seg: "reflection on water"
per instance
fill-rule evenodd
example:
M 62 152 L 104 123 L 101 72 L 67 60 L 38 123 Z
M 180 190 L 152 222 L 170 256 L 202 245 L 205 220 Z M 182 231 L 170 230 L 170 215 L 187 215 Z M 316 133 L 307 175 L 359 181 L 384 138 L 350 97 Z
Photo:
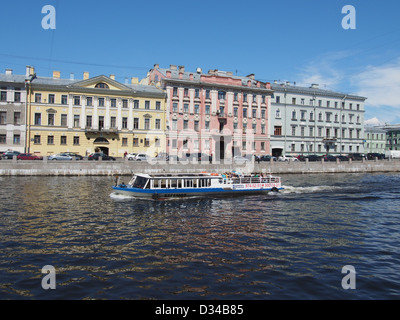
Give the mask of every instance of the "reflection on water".
M 238 299 L 393 298 L 399 295 L 399 282 L 395 275 L 400 271 L 397 263 L 399 256 L 397 242 L 399 229 L 398 216 L 399 175 L 283 175 L 285 190 L 278 194 L 232 198 L 184 199 L 173 201 L 149 201 L 114 195 L 111 190 L 112 178 L 102 177 L 0 177 L 0 183 L 5 186 L 1 195 L 0 233 L 3 240 L 0 246 L 0 298 L 69 299 L 101 298 L 108 299 L 215 299 Z M 349 264 L 360 271 L 356 291 L 351 292 L 341 289 L 341 267 Z M 57 289 L 49 291 L 41 289 L 41 267 L 53 264 L 57 273 Z M 389 290 L 379 289 L 381 280 Z M 372 189 L 378 182 L 381 186 L 378 192 Z

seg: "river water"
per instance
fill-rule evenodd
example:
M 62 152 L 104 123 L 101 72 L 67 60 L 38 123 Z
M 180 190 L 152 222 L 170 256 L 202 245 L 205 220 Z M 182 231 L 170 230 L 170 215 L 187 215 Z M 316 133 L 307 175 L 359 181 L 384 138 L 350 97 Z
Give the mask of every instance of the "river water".
M 216 198 L 167 201 L 140 200 L 112 194 L 112 177 L 0 177 L 1 188 L 0 215 L 0 299 L 339 299 L 400 299 L 400 174 L 319 174 L 314 175 L 281 175 L 285 190 L 277 194 L 220 199 Z M 42 279 L 48 274 L 40 272 L 45 265 L 54 266 L 56 288 L 45 290 L 42 286 Z M 345 289 L 342 285 L 343 278 L 351 274 L 342 272 L 343 266 L 352 266 L 356 273 L 347 283 L 355 284 L 355 289 Z

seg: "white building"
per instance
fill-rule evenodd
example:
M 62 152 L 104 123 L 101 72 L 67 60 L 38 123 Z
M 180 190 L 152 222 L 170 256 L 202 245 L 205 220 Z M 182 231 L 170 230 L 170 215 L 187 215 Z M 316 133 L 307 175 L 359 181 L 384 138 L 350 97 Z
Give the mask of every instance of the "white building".
M 15 151 L 24 152 L 26 132 L 26 121 L 25 117 L 26 103 L 26 97 L 25 82 L 26 76 L 22 75 L 14 75 L 12 69 L 6 69 L 5 74 L 0 74 L 0 151 L 12 150 Z
M 323 154 L 344 154 L 364 152 L 364 107 L 365 97 L 351 95 L 320 89 L 318 85 L 314 84 L 310 87 L 301 87 L 285 83 L 278 83 L 271 84 L 274 93 L 271 101 L 270 120 L 271 154 L 277 156 L 284 154 L 296 155 Z

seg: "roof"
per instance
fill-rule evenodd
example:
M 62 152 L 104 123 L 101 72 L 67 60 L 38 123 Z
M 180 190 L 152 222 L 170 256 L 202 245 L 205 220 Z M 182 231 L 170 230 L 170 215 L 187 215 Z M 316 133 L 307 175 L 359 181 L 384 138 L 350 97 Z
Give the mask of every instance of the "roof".
M 279 84 L 273 83 L 275 84 L 271 84 L 271 88 L 276 92 L 286 92 L 302 94 L 322 96 L 326 96 L 333 97 L 342 98 L 346 97 L 346 99 L 364 100 L 368 99 L 365 97 L 349 94 L 328 90 L 322 89 L 314 86 L 308 87 L 289 85 L 285 83 Z

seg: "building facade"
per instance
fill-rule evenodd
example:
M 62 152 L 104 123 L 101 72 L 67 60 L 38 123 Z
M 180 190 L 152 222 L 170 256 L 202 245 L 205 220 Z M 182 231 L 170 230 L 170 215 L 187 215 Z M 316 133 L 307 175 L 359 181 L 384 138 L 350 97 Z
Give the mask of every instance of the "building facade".
M 27 137 L 26 148 L 27 152 L 36 153 L 46 156 L 52 154 L 63 152 L 75 152 L 84 156 L 96 151 L 100 151 L 113 157 L 123 157 L 126 152 L 146 153 L 151 156 L 165 151 L 166 142 L 165 137 L 165 95 L 163 91 L 151 86 L 146 86 L 138 84 L 137 78 L 132 78 L 131 83 L 119 83 L 112 74 L 109 78 L 103 75 L 90 78 L 86 71 L 83 75 L 83 79 L 75 80 L 74 78 L 62 79 L 59 71 L 53 71 L 53 78 L 35 77 L 27 84 Z M 35 71 L 30 70 L 31 76 Z
M 288 154 L 293 155 L 303 155 L 316 154 L 320 155 L 328 153 L 337 155 L 364 152 L 364 103 L 366 98 L 352 95 L 348 95 L 331 91 L 320 89 L 318 85 L 314 84 L 310 87 L 301 87 L 285 83 L 274 82 L 271 86 L 274 91 L 271 106 L 271 123 L 270 130 L 272 155 L 277 156 Z
M 386 150 L 400 150 L 400 125 L 398 124 L 396 125 L 385 125 L 380 128 L 386 132 Z
M 25 112 L 26 108 L 26 98 L 25 81 L 26 77 L 23 75 L 14 75 L 12 69 L 7 69 L 4 74 L 0 74 L 0 151 L 12 150 L 15 151 L 24 152 L 26 132 L 26 116 Z
M 199 67 L 195 72 L 187 72 L 183 66 L 178 67 L 173 65 L 166 69 L 156 65 L 149 72 L 145 82 L 162 88 L 167 94 L 166 108 L 167 112 L 167 152 L 176 155 L 199 153 L 213 156 L 215 160 L 232 159 L 233 155 L 264 154 L 269 154 L 270 150 L 268 129 L 269 121 L 270 98 L 272 93 L 269 83 L 265 83 L 255 80 L 254 74 L 244 77 L 234 76 L 232 72 L 211 70 L 204 74 Z
M 365 133 L 364 152 L 367 153 L 385 153 L 387 137 L 386 139 L 386 130 L 384 130 L 380 127 L 376 126 L 365 126 Z

